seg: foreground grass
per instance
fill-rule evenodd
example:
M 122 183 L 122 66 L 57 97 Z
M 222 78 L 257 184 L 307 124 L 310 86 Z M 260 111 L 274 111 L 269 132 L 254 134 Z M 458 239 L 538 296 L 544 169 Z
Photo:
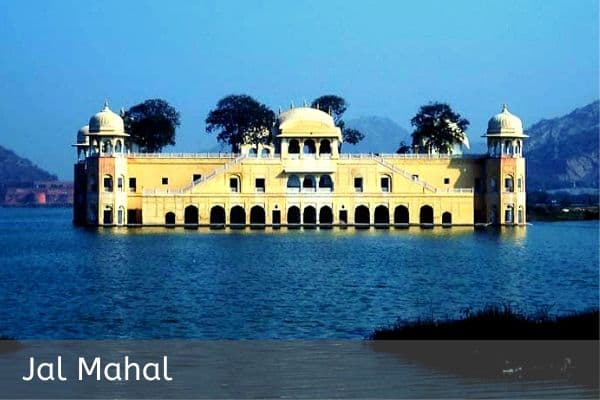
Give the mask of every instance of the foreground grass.
M 477 339 L 494 340 L 510 339 L 539 340 L 572 339 L 577 340 L 599 340 L 599 310 L 594 310 L 551 318 L 544 312 L 539 312 L 532 316 L 519 313 L 508 307 L 489 306 L 481 310 L 471 313 L 466 313 L 462 319 L 437 321 L 429 320 L 419 320 L 411 322 L 399 322 L 390 327 L 376 329 L 369 339 L 376 340 L 430 339 L 436 340 L 461 339 L 479 340 Z
M 553 383 L 583 384 L 598 394 L 599 380 L 599 311 L 595 310 L 552 318 L 543 312 L 530 316 L 517 313 L 509 307 L 491 306 L 473 313 L 466 313 L 461 319 L 440 321 L 422 320 L 405 323 L 397 323 L 390 327 L 378 329 L 370 336 L 370 344 L 374 350 L 398 355 L 405 359 L 445 372 L 484 379 L 546 380 Z

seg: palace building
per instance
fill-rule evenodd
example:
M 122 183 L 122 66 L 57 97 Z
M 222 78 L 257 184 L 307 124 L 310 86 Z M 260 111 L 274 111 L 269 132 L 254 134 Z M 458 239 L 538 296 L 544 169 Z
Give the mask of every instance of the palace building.
M 279 114 L 274 130 L 275 145 L 242 145 L 240 154 L 220 153 L 138 153 L 124 130 L 123 119 L 106 105 L 77 133 L 78 160 L 74 167 L 74 223 L 92 226 L 158 226 L 263 227 L 332 226 L 383 227 L 475 225 L 480 224 L 522 225 L 526 223 L 525 161 L 522 155 L 524 135 L 521 120 L 509 112 L 506 106 L 489 120 L 487 134 L 488 153 L 479 155 L 408 154 L 351 154 L 341 152 L 342 133 L 328 113 L 308 107 L 298 107 Z

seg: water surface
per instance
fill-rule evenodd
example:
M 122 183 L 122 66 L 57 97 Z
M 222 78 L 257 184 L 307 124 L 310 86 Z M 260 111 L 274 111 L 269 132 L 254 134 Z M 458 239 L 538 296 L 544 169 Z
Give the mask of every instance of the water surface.
M 0 335 L 23 339 L 162 338 L 234 339 L 365 338 L 376 328 L 403 319 L 457 317 L 465 307 L 479 308 L 487 304 L 509 304 L 528 313 L 545 306 L 555 315 L 598 306 L 598 221 L 539 223 L 526 227 L 479 231 L 471 228 L 387 230 L 310 230 L 220 231 L 149 228 L 84 229 L 72 226 L 70 209 L 0 209 Z

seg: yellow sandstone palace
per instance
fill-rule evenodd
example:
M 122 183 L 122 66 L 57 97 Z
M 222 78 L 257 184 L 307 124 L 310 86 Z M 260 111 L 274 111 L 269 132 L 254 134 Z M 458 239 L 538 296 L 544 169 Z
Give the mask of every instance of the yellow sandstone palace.
M 276 146 L 243 145 L 240 154 L 210 154 L 134 153 L 135 146 L 129 142 L 122 118 L 105 106 L 77 134 L 78 161 L 75 165 L 74 223 L 95 226 L 209 226 L 213 227 L 316 226 L 403 227 L 411 225 L 442 226 L 488 224 L 525 225 L 525 161 L 522 154 L 524 134 L 521 120 L 505 108 L 489 120 L 487 134 L 488 153 L 479 155 L 403 154 L 340 154 L 342 135 L 329 113 L 301 106 L 279 114 L 274 131 Z

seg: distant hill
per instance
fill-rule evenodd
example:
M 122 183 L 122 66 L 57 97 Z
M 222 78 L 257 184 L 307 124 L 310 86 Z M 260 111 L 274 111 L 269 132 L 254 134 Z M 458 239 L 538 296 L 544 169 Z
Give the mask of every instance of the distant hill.
M 525 143 L 525 156 L 527 160 L 527 181 L 529 190 L 546 189 L 579 188 L 598 188 L 599 176 L 599 115 L 600 101 L 595 101 L 564 116 L 547 120 L 542 120 L 525 131 L 530 137 Z
M 33 182 L 34 181 L 53 181 L 57 180 L 57 176 L 50 173 L 40 168 L 27 159 L 21 157 L 17 155 L 12 151 L 0 146 L 0 187 L 8 184 Z
M 398 148 L 399 144 L 402 140 L 409 144 L 412 140 L 408 131 L 389 118 L 376 116 L 368 116 L 346 121 L 347 127 L 359 130 L 365 134 L 365 139 L 356 145 L 344 144 L 342 150 L 343 152 L 354 153 L 394 153 Z

